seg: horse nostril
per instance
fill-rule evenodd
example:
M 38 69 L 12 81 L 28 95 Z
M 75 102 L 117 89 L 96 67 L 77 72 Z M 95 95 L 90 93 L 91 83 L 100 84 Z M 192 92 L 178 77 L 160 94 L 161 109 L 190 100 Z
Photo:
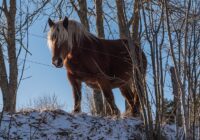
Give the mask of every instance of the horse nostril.
M 52 64 L 59 68 L 63 66 L 62 59 L 60 58 L 56 58 L 58 59 L 54 59 L 52 62 Z
M 62 64 L 62 59 L 60 58 L 58 58 L 58 63 L 61 64 Z

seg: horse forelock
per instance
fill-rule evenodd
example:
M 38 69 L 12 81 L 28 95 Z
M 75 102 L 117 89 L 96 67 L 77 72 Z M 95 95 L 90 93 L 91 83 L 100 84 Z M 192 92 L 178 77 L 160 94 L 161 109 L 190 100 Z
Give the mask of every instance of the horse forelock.
M 57 39 L 57 44 L 60 45 L 61 45 L 66 42 L 66 48 L 67 46 L 69 51 L 70 50 L 73 48 L 74 44 L 79 47 L 81 44 L 81 40 L 86 37 L 87 38 L 89 39 L 95 36 L 91 34 L 91 33 L 86 30 L 82 24 L 74 20 L 69 20 L 68 23 L 68 29 L 66 30 L 63 25 L 63 23 L 62 21 L 56 22 L 54 26 L 56 27 L 51 28 L 48 34 L 48 43 L 50 50 L 53 46 L 53 39 Z
M 54 26 L 55 27 L 52 27 L 48 33 L 48 39 L 47 37 L 48 43 L 48 45 L 50 49 L 52 49 L 54 40 L 57 40 L 57 44 L 59 48 L 65 41 L 67 41 L 68 36 L 68 32 L 67 31 L 64 27 L 61 21 L 57 22 Z

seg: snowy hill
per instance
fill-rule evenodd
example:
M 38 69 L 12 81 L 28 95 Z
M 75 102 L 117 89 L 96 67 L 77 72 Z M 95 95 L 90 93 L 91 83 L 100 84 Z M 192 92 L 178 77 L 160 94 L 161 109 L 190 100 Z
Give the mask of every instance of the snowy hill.
M 0 128 L 0 140 L 9 139 L 21 139 L 26 140 L 28 139 L 33 140 L 37 139 L 42 140 L 48 140 L 46 139 L 53 140 L 92 140 L 116 140 L 114 139 L 121 140 L 140 140 L 145 139 L 144 126 L 142 121 L 135 118 L 122 118 L 102 117 L 92 116 L 85 114 L 72 114 L 65 112 L 61 110 L 56 110 L 54 111 L 46 111 L 38 112 L 40 111 L 20 112 L 12 115 L 5 113 L 0 117 L 1 121 Z M 163 128 L 163 133 L 167 139 L 175 139 L 175 131 L 174 126 L 165 125 Z

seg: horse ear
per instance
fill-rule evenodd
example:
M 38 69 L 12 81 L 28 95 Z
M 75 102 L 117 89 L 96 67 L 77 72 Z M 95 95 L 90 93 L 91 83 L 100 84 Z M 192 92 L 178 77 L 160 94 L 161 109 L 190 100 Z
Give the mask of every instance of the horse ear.
M 63 25 L 67 30 L 68 26 L 68 19 L 65 15 L 65 17 L 63 21 Z
M 51 27 L 55 25 L 55 24 L 49 17 L 48 22 L 49 26 Z

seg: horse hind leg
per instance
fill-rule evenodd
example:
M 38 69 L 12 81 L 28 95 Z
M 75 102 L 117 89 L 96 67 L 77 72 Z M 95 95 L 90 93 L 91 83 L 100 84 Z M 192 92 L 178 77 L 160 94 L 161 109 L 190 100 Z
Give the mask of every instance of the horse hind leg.
M 124 113 L 128 116 L 136 116 L 138 115 L 140 111 L 140 107 L 139 100 L 137 93 L 134 91 L 133 93 L 130 87 L 128 86 L 130 85 L 126 85 L 121 87 L 120 86 L 120 90 L 122 94 L 125 98 L 128 103 L 129 107 L 129 110 L 126 111 L 128 112 Z
M 137 92 L 135 88 L 134 90 L 134 112 L 137 116 L 140 115 L 141 107 L 139 97 Z
M 110 84 L 107 80 L 102 80 L 98 82 L 103 94 L 105 98 L 108 103 L 111 110 L 111 113 L 109 114 L 118 115 L 116 116 L 120 115 L 120 112 L 115 103 L 113 94 Z

